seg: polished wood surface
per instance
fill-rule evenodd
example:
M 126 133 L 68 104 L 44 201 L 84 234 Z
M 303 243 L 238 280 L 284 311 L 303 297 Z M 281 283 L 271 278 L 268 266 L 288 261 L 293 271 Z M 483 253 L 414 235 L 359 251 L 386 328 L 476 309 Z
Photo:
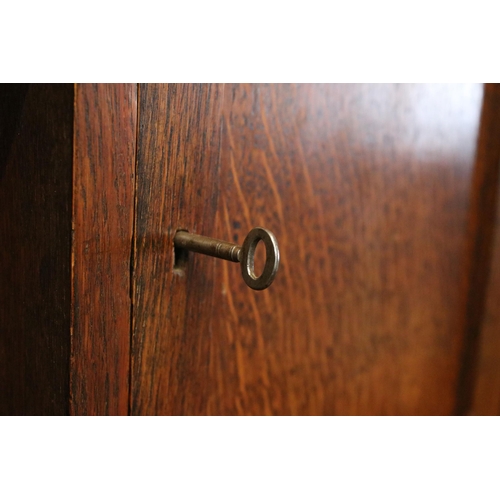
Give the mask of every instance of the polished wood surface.
M 457 413 L 462 414 L 489 415 L 500 415 L 500 205 L 499 200 L 500 138 L 500 84 L 490 84 L 485 86 L 485 93 L 481 131 L 478 143 L 477 168 L 473 190 L 475 194 L 473 199 L 474 215 L 470 225 L 476 228 L 471 252 L 473 257 L 468 285 L 467 322 L 468 330 L 463 352 L 462 384 L 459 388 Z
M 131 414 L 197 414 L 206 412 L 208 391 L 210 320 L 212 316 L 214 289 L 218 280 L 214 260 L 208 257 L 179 254 L 174 259 L 173 238 L 178 228 L 209 236 L 213 234 L 218 192 L 221 116 L 223 85 L 184 84 L 180 85 L 148 85 L 139 87 L 139 124 L 138 143 L 135 250 L 134 267 Z
M 131 314 L 130 275 L 133 227 L 137 112 L 137 84 L 100 84 L 96 85 L 77 85 L 75 89 L 75 109 L 73 195 L 72 296 L 71 391 L 71 413 L 78 415 L 127 415 L 129 410 L 129 382 Z
M 66 415 L 69 411 L 70 295 L 71 204 L 73 92 L 72 85 L 0 85 L 0 415 Z
M 273 287 L 259 294 L 241 284 L 237 269 L 217 261 L 216 307 L 211 316 L 211 377 L 204 388 L 210 395 L 206 413 L 223 414 L 449 414 L 455 411 L 455 396 L 464 328 L 458 313 L 462 297 L 462 273 L 466 257 L 467 215 L 482 97 L 482 86 L 370 85 L 236 85 L 226 89 L 218 236 L 241 241 L 249 227 L 259 224 L 274 231 L 280 243 L 283 264 Z
M 137 208 L 136 289 L 134 293 L 133 385 L 132 414 L 454 414 L 466 326 L 461 309 L 466 301 L 465 276 L 469 264 L 468 221 L 483 89 L 481 85 L 241 85 L 225 85 L 220 173 L 212 139 L 212 148 L 201 147 L 201 132 L 218 138 L 218 112 L 203 87 L 141 87 Z M 277 234 L 283 263 L 271 288 L 257 293 L 245 287 L 237 265 L 194 254 L 175 271 L 171 237 L 178 227 L 241 244 L 249 229 L 259 224 Z M 220 197 L 214 226 L 212 220 L 218 191 Z

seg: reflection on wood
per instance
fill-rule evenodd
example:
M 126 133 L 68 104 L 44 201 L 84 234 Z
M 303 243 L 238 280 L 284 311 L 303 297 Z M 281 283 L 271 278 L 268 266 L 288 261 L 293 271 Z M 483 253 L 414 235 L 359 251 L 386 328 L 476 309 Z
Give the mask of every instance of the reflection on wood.
M 453 412 L 463 330 L 457 311 L 461 300 L 461 281 L 466 249 L 467 213 L 482 95 L 482 86 L 238 85 L 226 88 L 221 192 L 216 233 L 221 237 L 240 241 L 250 226 L 261 225 L 276 233 L 282 252 L 282 268 L 272 288 L 257 295 L 239 282 L 236 269 L 217 261 L 216 309 L 211 315 L 210 335 L 201 335 L 200 342 L 211 340 L 211 378 L 200 391 L 208 394 L 207 414 L 448 414 Z

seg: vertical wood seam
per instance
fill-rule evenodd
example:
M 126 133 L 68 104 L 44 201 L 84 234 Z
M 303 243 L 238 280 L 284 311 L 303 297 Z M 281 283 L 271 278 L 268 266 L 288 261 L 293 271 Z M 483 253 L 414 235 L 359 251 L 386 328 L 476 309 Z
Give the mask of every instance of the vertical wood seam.
M 75 292 L 74 266 L 75 262 L 75 198 L 74 194 L 75 178 L 75 164 L 76 142 L 76 128 L 75 123 L 77 100 L 78 83 L 73 83 L 73 118 L 72 123 L 73 127 L 72 140 L 72 154 L 71 183 L 71 218 L 70 269 L 70 295 L 71 299 L 70 316 L 70 354 L 68 375 L 69 383 L 68 415 L 74 415 L 73 397 L 72 384 L 73 380 L 74 352 L 74 330 L 75 310 L 73 300 Z
M 135 320 L 134 315 L 135 278 L 136 235 L 137 194 L 138 178 L 137 180 L 138 171 L 137 164 L 138 160 L 139 138 L 140 112 L 140 84 L 137 82 L 136 122 L 136 141 L 135 148 L 134 171 L 134 187 L 132 221 L 132 235 L 130 251 L 130 282 L 129 286 L 130 300 L 130 331 L 129 340 L 130 344 L 129 351 L 129 370 L 128 413 L 129 417 L 132 413 L 132 354 L 134 327 Z

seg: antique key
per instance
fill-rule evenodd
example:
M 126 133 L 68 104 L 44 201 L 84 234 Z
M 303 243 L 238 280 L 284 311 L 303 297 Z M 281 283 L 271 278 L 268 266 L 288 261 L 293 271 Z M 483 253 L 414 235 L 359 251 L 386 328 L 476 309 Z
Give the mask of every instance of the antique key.
M 240 262 L 242 275 L 245 282 L 249 287 L 255 290 L 263 290 L 270 286 L 276 275 L 279 266 L 280 256 L 277 240 L 273 233 L 261 227 L 255 227 L 249 232 L 244 241 L 242 247 L 228 242 L 190 233 L 184 230 L 178 230 L 174 238 L 174 245 L 179 248 L 223 259 L 234 262 Z M 254 271 L 254 260 L 256 247 L 259 241 L 263 241 L 266 249 L 266 259 L 264 269 L 261 275 L 257 277 Z

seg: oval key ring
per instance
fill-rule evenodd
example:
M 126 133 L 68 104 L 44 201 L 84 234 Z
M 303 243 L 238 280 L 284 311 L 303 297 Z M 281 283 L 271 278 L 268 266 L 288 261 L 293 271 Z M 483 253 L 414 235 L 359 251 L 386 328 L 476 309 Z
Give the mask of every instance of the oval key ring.
M 277 240 L 273 233 L 261 227 L 254 227 L 248 234 L 245 239 L 241 248 L 241 253 L 240 260 L 242 276 L 246 284 L 251 288 L 255 290 L 263 290 L 270 286 L 274 279 L 279 268 L 280 256 Z M 255 274 L 255 253 L 258 242 L 263 240 L 266 250 L 266 259 L 264 269 L 262 273 L 258 278 Z

